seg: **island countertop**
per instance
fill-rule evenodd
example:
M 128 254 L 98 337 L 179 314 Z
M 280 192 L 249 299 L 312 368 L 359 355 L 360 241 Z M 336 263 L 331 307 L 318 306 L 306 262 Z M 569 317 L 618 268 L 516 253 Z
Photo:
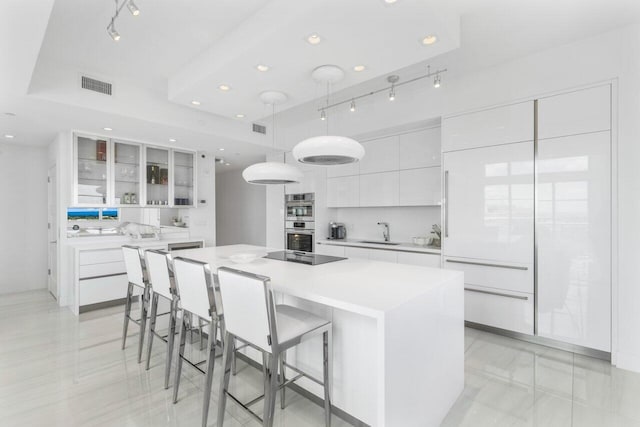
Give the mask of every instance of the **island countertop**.
M 456 280 L 462 281 L 462 273 L 456 271 L 409 265 L 394 264 L 363 259 L 347 259 L 314 266 L 291 262 L 260 258 L 248 264 L 235 264 L 228 257 L 234 254 L 252 252 L 263 254 L 276 250 L 252 245 L 233 245 L 181 251 L 178 255 L 209 263 L 214 272 L 218 267 L 225 266 L 271 277 L 274 290 L 311 301 L 348 311 L 373 317 L 378 317 L 420 296 L 435 290 L 444 283 Z

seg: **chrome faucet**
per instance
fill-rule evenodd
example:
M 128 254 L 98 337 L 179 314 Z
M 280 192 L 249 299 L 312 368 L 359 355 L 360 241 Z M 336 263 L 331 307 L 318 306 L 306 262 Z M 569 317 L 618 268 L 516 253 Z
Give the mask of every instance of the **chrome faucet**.
M 384 227 L 383 232 L 384 241 L 387 242 L 390 240 L 389 224 L 385 222 L 379 222 L 376 224 L 381 225 Z

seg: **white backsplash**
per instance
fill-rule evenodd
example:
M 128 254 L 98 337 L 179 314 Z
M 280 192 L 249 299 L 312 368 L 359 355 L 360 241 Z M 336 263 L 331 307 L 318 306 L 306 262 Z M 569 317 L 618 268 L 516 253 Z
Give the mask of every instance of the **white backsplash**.
M 329 209 L 329 221 L 341 222 L 345 224 L 347 231 L 347 239 L 364 239 L 383 240 L 382 227 L 376 224 L 379 222 L 388 222 L 390 230 L 390 240 L 400 242 L 410 242 L 414 236 L 425 236 L 429 234 L 433 224 L 440 224 L 441 220 L 440 213 L 440 207 L 435 206 L 431 207 L 382 207 L 360 208 L 335 208 Z M 316 224 L 316 233 L 319 238 L 325 238 L 328 232 L 328 224 Z

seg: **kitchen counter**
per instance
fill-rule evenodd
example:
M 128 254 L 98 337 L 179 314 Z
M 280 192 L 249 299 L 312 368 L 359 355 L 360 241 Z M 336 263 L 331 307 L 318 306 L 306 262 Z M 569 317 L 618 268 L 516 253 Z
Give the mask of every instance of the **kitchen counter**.
M 427 246 L 417 245 L 407 242 L 393 242 L 399 244 L 395 245 L 370 243 L 363 243 L 362 240 L 368 240 L 366 239 L 355 239 L 333 240 L 325 239 L 316 241 L 317 244 L 340 246 L 356 247 L 376 249 L 398 251 L 435 254 L 441 254 L 441 248 L 434 246 Z
M 233 254 L 250 252 L 267 253 L 271 249 L 246 245 L 234 245 L 181 251 L 181 256 L 209 263 L 214 273 L 221 265 L 270 277 L 278 302 L 298 306 L 332 320 L 333 346 L 333 371 L 332 404 L 371 426 L 438 426 L 463 389 L 464 371 L 463 275 L 456 271 L 354 258 L 314 266 L 291 262 L 260 258 L 248 264 L 234 264 L 228 257 Z M 295 351 L 288 354 L 288 361 L 304 366 L 313 374 L 321 376 L 320 341 L 316 337 L 301 344 Z M 322 391 L 315 384 L 301 381 L 299 385 L 320 396 Z M 249 352 L 249 356 L 261 361 L 260 355 Z

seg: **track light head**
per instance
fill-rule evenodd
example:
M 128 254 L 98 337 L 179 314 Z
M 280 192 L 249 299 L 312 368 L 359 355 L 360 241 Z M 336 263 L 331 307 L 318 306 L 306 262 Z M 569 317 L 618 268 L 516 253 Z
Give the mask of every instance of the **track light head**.
M 322 109 L 321 112 L 320 119 L 323 121 L 325 121 L 327 117 L 326 118 L 326 113 L 324 109 Z
M 355 100 L 352 100 L 350 106 L 350 110 L 351 112 L 355 112 L 356 108 Z
M 395 90 L 393 86 L 392 86 L 389 93 L 389 101 L 394 101 L 395 99 Z
M 111 24 L 107 27 L 107 31 L 112 40 L 117 42 L 118 41 L 120 40 L 120 35 L 115 28 L 114 21 L 112 18 Z
M 434 88 L 439 88 L 441 85 L 441 79 L 439 73 L 435 75 L 433 86 L 434 84 Z
M 129 0 L 127 6 L 128 9 L 133 16 L 138 16 L 140 15 L 140 11 L 138 7 L 135 4 L 133 0 Z

